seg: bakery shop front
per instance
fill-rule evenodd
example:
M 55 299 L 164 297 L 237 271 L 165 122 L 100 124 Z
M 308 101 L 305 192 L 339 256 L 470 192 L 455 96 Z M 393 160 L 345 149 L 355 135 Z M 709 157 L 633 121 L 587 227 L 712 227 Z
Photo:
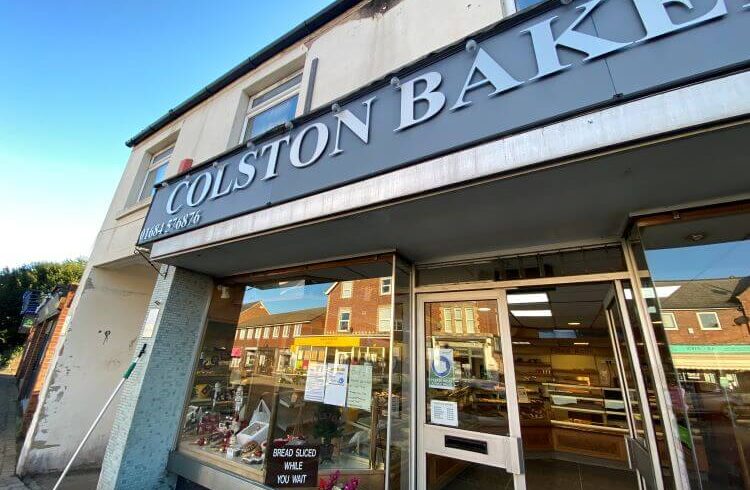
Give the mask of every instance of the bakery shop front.
M 750 202 L 746 144 L 750 136 L 749 11 L 741 2 L 693 1 L 694 8 L 668 15 L 665 1 L 545 3 L 545 7 L 514 17 L 334 103 L 166 181 L 156 191 L 139 242 L 162 267 L 150 308 L 156 310 L 142 337 L 148 348 L 143 364 L 130 380 L 132 401 L 120 406 L 102 472 L 123 479 L 129 465 L 141 465 L 130 481 L 176 478 L 177 487 L 370 489 L 547 488 L 684 489 L 750 488 Z M 167 462 L 143 461 L 143 447 L 166 447 Z

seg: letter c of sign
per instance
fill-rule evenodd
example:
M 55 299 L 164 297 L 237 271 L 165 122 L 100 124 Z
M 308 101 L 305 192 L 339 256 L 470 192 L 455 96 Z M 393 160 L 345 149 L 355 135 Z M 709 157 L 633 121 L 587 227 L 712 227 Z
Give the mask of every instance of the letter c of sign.
M 185 179 L 175 186 L 167 201 L 166 207 L 167 213 L 171 215 L 177 213 L 181 209 L 182 205 L 178 205 L 177 208 L 173 208 L 174 200 L 181 186 L 187 188 L 189 184 Z

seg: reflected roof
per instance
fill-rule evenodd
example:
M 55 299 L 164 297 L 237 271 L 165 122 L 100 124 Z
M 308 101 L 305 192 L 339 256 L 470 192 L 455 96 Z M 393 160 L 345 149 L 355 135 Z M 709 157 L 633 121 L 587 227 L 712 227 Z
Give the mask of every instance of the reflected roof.
M 237 327 L 254 327 L 275 325 L 308 322 L 326 314 L 326 307 L 320 307 L 275 314 L 271 314 L 250 319 L 239 323 Z

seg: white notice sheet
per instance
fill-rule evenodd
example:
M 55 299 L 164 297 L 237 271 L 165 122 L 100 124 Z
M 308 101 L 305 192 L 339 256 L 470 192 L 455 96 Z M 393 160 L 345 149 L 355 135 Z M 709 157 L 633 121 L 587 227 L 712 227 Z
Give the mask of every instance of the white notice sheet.
M 326 404 L 340 406 L 344 406 L 346 402 L 348 375 L 348 365 L 338 364 L 328 364 L 326 370 L 326 376 L 324 402 Z
M 308 365 L 307 376 L 305 388 L 304 398 L 306 401 L 319 402 L 323 402 L 324 398 L 326 364 L 316 361 L 310 361 Z

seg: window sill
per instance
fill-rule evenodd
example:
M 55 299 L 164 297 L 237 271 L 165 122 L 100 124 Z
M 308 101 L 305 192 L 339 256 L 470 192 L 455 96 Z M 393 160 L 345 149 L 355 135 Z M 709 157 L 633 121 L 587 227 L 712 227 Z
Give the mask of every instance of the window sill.
M 124 208 L 116 215 L 115 219 L 119 220 L 128 216 L 136 213 L 141 210 L 149 207 L 152 201 L 152 197 L 150 196 L 134 204 Z

